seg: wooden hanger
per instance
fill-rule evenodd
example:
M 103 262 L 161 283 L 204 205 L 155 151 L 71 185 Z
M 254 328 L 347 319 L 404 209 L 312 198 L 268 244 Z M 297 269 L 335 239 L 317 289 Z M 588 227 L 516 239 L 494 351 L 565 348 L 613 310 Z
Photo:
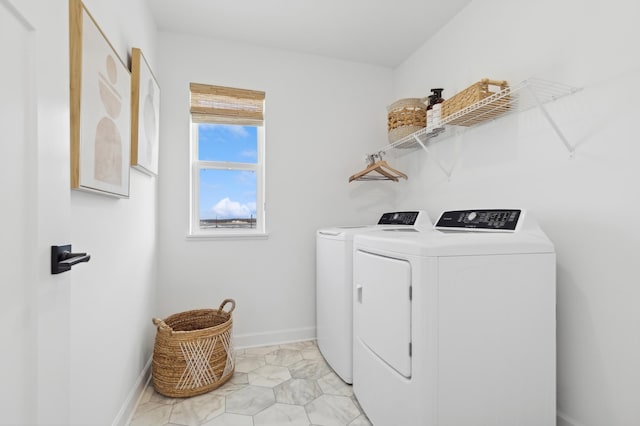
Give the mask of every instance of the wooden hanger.
M 349 182 L 356 180 L 364 181 L 373 180 L 392 180 L 397 182 L 399 178 L 409 179 L 407 175 L 389 166 L 386 161 L 381 159 L 377 161 L 374 161 L 375 157 L 380 157 L 380 154 L 376 154 L 369 156 L 369 165 L 361 171 L 349 177 Z M 373 172 L 377 172 L 379 174 L 369 175 Z

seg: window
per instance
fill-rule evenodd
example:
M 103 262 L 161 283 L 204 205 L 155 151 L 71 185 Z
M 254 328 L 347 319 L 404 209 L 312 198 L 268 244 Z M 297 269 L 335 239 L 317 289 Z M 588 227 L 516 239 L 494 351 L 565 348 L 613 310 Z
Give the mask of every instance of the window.
M 220 237 L 265 235 L 264 194 L 264 92 L 191 83 L 190 87 L 191 95 L 191 204 L 190 235 L 195 236 L 215 236 Z

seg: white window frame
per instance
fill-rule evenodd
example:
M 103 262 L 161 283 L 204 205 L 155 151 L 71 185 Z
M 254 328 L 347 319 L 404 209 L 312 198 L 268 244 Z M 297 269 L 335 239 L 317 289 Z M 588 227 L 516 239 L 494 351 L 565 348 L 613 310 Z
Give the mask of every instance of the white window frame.
M 189 234 L 187 238 L 204 239 L 218 239 L 267 238 L 265 210 L 266 205 L 264 180 L 265 172 L 264 162 L 265 154 L 265 131 L 264 126 L 255 126 L 257 130 L 257 163 L 251 163 L 212 161 L 199 160 L 198 145 L 198 136 L 199 123 L 191 122 L 191 152 L 190 159 L 191 169 Z M 256 175 L 256 228 L 201 228 L 200 223 L 200 201 L 199 197 L 200 181 L 200 171 L 207 169 L 238 170 L 247 170 L 254 171 Z

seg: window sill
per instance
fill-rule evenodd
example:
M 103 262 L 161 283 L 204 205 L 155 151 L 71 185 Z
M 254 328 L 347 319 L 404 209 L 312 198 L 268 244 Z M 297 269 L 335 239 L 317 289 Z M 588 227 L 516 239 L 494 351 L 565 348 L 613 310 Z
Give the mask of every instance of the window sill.
M 247 240 L 245 239 L 264 240 L 269 238 L 269 234 L 265 232 L 224 232 L 208 233 L 201 232 L 203 233 L 198 233 L 188 234 L 186 237 L 187 240 L 197 241 L 208 240 Z

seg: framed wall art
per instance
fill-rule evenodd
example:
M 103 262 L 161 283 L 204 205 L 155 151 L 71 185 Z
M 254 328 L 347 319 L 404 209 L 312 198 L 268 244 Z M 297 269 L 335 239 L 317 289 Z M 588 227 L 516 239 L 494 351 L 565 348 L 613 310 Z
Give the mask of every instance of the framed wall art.
M 140 48 L 132 48 L 131 83 L 131 166 L 143 172 L 155 176 L 158 172 L 160 88 Z
M 70 0 L 70 100 L 71 132 L 71 188 L 125 198 L 129 197 L 131 116 L 131 74 L 81 0 Z

